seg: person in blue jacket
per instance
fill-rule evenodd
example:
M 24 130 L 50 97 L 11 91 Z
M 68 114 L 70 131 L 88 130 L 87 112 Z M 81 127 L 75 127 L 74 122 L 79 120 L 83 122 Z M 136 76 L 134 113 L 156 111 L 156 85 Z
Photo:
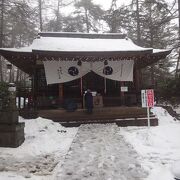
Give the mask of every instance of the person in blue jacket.
M 93 105 L 93 97 L 90 89 L 87 89 L 87 92 L 85 94 L 85 106 L 87 110 L 87 111 L 90 115 L 92 113 Z

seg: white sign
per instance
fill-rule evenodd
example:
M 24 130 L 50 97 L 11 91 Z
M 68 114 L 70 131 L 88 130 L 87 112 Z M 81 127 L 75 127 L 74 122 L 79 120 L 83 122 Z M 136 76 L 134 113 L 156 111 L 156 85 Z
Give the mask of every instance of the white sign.
M 121 88 L 121 92 L 128 92 L 128 87 L 122 86 Z
M 146 90 L 141 90 L 141 97 L 142 107 L 147 107 L 147 101 Z

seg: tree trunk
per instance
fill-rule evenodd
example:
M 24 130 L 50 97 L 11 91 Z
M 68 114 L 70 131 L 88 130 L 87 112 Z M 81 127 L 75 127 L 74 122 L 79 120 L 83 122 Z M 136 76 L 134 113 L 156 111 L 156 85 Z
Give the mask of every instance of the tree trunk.
M 14 75 L 15 71 L 13 66 L 12 68 L 11 75 L 11 82 L 14 83 Z
M 111 25 L 111 29 L 110 32 L 113 33 L 117 33 L 117 16 L 116 12 L 117 6 L 116 1 L 118 0 L 112 0 L 110 11 L 110 13 L 112 13 Z
M 3 82 L 4 81 L 3 72 L 3 58 L 4 57 L 0 56 L 0 81 Z
M 23 75 L 21 70 L 20 69 L 19 76 L 19 81 L 21 85 L 22 81 L 23 77 L 22 78 Z
M 56 19 L 56 24 L 55 31 L 60 31 L 60 3 L 62 3 L 62 0 L 58 0 L 57 12 Z
M 87 32 L 88 34 L 90 29 L 89 26 L 89 20 L 88 15 L 88 11 L 85 7 L 85 12 L 86 24 Z
M 11 47 L 14 47 L 15 45 L 15 43 L 16 39 L 14 30 L 12 30 L 11 34 L 12 32 L 11 37 Z
M 42 16 L 42 2 L 43 1 L 39 0 L 39 17 L 40 29 L 41 33 L 43 31 L 43 27 Z
M 1 0 L 1 23 L 0 36 L 0 49 L 3 45 L 3 38 L 4 24 L 4 0 Z
M 153 29 L 152 14 L 152 5 L 153 4 L 149 3 L 149 14 L 150 12 L 149 16 L 150 20 L 149 18 L 150 22 L 150 45 L 152 49 L 154 45 L 154 40 Z M 151 83 L 153 89 L 155 85 L 154 68 L 154 65 L 151 65 L 150 69 L 151 75 Z
M 0 37 L 0 48 L 4 47 L 3 46 L 3 42 L 4 32 L 4 0 L 1 0 L 1 22 Z M 4 58 L 0 57 L 0 80 L 2 83 L 4 79 L 3 76 L 3 59 Z
M 18 83 L 20 74 L 20 70 L 18 68 L 17 70 L 16 79 L 16 83 Z
M 140 37 L 140 21 L 139 8 L 139 0 L 136 0 L 136 8 L 137 22 L 137 44 L 140 45 L 141 45 L 141 43 L 140 40 L 141 42 Z
M 178 73 L 180 61 L 180 47 L 179 48 L 179 54 L 177 62 L 176 67 L 175 77 L 177 78 L 178 77 Z M 179 46 L 180 44 L 180 0 L 178 0 L 178 5 L 179 19 L 179 39 L 178 37 L 179 41 L 178 44 L 179 42 Z
M 9 72 L 9 83 L 13 82 L 12 81 L 12 69 L 10 69 Z

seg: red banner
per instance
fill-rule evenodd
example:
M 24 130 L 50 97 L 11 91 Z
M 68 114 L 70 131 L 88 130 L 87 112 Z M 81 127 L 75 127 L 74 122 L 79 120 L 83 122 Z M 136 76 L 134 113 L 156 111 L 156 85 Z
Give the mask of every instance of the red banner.
M 149 107 L 153 107 L 154 105 L 154 90 L 152 89 L 148 89 L 150 90 L 146 90 L 147 94 L 147 106 Z

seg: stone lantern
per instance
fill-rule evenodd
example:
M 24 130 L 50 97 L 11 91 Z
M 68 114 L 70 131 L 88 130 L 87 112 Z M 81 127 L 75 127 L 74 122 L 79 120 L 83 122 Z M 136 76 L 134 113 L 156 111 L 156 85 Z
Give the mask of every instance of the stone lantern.
M 13 110 L 17 109 L 16 104 L 16 87 L 14 83 L 9 83 L 9 89 L 8 87 L 9 95 L 9 108 L 11 109 L 15 109 Z

